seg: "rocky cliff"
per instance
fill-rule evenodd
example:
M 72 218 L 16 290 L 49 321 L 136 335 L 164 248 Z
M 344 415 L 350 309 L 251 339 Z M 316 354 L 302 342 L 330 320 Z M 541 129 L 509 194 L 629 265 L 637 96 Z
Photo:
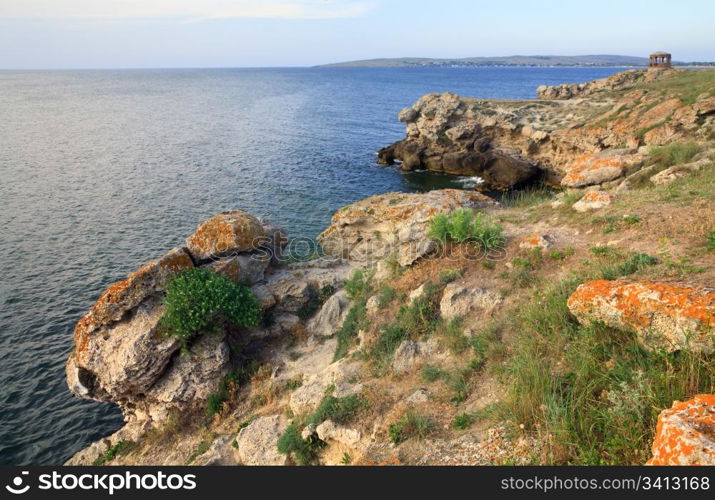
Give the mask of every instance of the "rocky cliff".
M 200 224 L 186 242 L 109 287 L 77 325 L 67 368 L 67 382 L 74 395 L 119 405 L 127 425 L 75 455 L 68 463 L 243 465 L 327 464 L 714 464 L 715 324 L 715 161 L 712 106 L 715 81 L 677 71 L 660 73 L 630 72 L 604 82 L 538 92 L 559 99 L 514 103 L 465 100 L 449 94 L 427 96 L 404 114 L 410 137 L 382 156 L 420 150 L 404 167 L 416 168 L 431 157 L 435 165 L 483 165 L 469 172 L 484 176 L 491 187 L 506 187 L 547 174 L 561 183 L 588 186 L 566 192 L 536 191 L 497 201 L 472 190 L 380 194 L 339 209 L 318 239 L 325 255 L 304 262 L 292 258 L 287 234 L 268 221 L 239 210 L 219 214 Z M 167 288 L 177 276 L 196 268 L 209 269 L 249 288 L 261 304 L 263 321 L 251 329 L 228 325 L 206 330 L 186 345 L 161 331 Z M 649 116 L 657 125 L 636 138 L 650 145 L 666 125 L 675 131 L 661 150 L 614 150 L 608 145 L 646 123 Z M 594 129 L 563 128 L 564 114 L 602 120 L 607 107 L 616 118 L 604 122 L 596 142 Z M 654 155 L 655 162 L 627 158 Z M 620 176 L 608 185 L 612 169 Z
M 530 101 L 485 100 L 460 97 L 451 93 L 427 95 L 399 113 L 399 120 L 407 124 L 407 138 L 379 151 L 380 162 L 387 164 L 398 162 L 403 170 L 425 169 L 450 174 L 482 177 L 481 190 L 502 190 L 525 185 L 540 180 L 557 186 L 582 187 L 621 182 L 631 168 L 644 162 L 649 157 L 649 148 L 687 139 L 699 141 L 706 140 L 705 132 L 711 129 L 715 114 L 715 99 L 709 91 L 708 78 L 712 80 L 712 72 L 705 72 L 693 83 L 692 71 L 674 70 L 631 70 L 602 80 L 581 84 L 569 84 L 552 87 L 543 86 L 536 89 L 539 99 Z

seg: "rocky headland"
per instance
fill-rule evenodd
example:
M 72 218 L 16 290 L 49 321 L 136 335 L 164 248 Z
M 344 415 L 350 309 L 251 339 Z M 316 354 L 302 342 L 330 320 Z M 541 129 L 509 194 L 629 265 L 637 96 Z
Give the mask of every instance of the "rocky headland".
M 701 86 L 692 80 L 691 71 L 670 69 L 666 70 L 632 70 L 589 83 L 538 87 L 536 100 L 512 101 L 465 98 L 449 93 L 427 95 L 399 113 L 399 120 L 407 124 L 407 138 L 379 151 L 379 161 L 384 164 L 399 163 L 403 170 L 425 169 L 448 174 L 481 177 L 483 190 L 505 190 L 540 181 L 558 187 L 617 186 L 624 182 L 631 169 L 646 159 L 650 148 L 688 139 L 706 140 L 714 119 L 715 99 L 707 90 L 708 85 L 705 77 Z
M 712 71 L 630 71 L 593 83 L 538 88 L 539 100 L 514 102 L 467 99 L 450 94 L 429 94 L 399 115 L 407 125 L 407 138 L 379 152 L 383 163 L 402 162 L 400 167 L 482 177 L 487 191 L 547 183 L 559 190 L 532 187 L 495 199 L 471 190 L 439 190 L 421 194 L 391 193 L 374 196 L 338 210 L 318 240 L 324 252 L 309 260 L 295 260 L 287 234 L 275 225 L 240 210 L 221 213 L 200 224 L 182 247 L 171 250 L 107 289 L 77 325 L 67 368 L 68 386 L 76 396 L 119 405 L 126 426 L 69 458 L 68 464 L 253 465 L 322 464 L 715 464 L 715 196 L 715 76 Z M 260 305 L 261 321 L 247 328 L 220 322 L 186 342 L 164 331 L 167 291 L 177 276 L 203 268 L 247 289 Z

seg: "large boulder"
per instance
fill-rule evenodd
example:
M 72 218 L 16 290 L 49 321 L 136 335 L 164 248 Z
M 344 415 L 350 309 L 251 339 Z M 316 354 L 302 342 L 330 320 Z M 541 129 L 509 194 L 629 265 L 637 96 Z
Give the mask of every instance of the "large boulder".
M 612 281 L 598 280 L 583 284 L 568 298 L 568 307 L 581 323 L 601 322 L 616 329 L 636 332 L 642 343 L 650 348 L 663 348 L 669 352 L 684 349 L 696 352 L 713 353 L 715 336 L 715 291 L 701 287 L 669 283 Z
M 216 215 L 199 225 L 195 233 L 186 240 L 186 245 L 190 253 L 196 260 L 201 261 L 228 255 L 255 250 L 264 245 L 268 240 L 268 235 L 258 218 L 242 210 L 233 210 Z
M 574 188 L 601 184 L 605 182 L 612 181 L 621 177 L 625 174 L 626 168 L 643 160 L 645 156 L 639 153 L 624 149 L 616 149 L 603 152 L 584 154 L 575 158 L 565 169 L 566 174 L 561 181 L 562 186 Z
M 66 365 L 67 382 L 71 391 L 77 396 L 117 404 L 133 428 L 164 419 L 170 410 L 183 410 L 202 403 L 217 387 L 220 381 L 230 368 L 229 350 L 225 332 L 201 335 L 190 347 L 187 353 L 181 355 L 182 341 L 160 332 L 159 323 L 164 312 L 163 297 L 170 279 L 182 271 L 202 265 L 233 279 L 251 283 L 261 280 L 273 257 L 269 250 L 275 241 L 280 248 L 283 239 L 281 231 L 268 222 L 262 222 L 241 210 L 220 214 L 206 221 L 188 241 L 189 249 L 177 248 L 160 258 L 145 265 L 125 279 L 110 286 L 98 299 L 89 313 L 78 322 L 74 334 L 75 345 Z M 267 308 L 276 302 L 272 290 L 265 288 L 260 302 Z
M 394 256 L 400 265 L 406 266 L 435 250 L 438 245 L 426 236 L 430 220 L 437 214 L 450 212 L 458 208 L 476 208 L 490 206 L 494 200 L 478 193 L 462 190 L 446 189 L 421 194 L 391 193 L 371 197 L 343 208 L 334 215 L 328 228 L 317 238 L 327 254 L 339 256 L 357 263 L 373 263 Z
M 647 465 L 665 466 L 670 465 L 715 465 L 715 395 L 698 395 L 685 402 L 676 401 L 670 409 L 663 410 L 659 415 L 655 438 L 652 447 L 652 458 L 648 461 Z

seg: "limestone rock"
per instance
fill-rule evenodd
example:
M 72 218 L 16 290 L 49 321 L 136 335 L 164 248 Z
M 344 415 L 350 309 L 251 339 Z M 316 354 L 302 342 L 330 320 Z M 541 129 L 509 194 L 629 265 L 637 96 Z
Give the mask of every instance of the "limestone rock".
M 347 446 L 352 447 L 356 446 L 360 442 L 361 436 L 360 431 L 337 424 L 330 420 L 326 420 L 316 427 L 316 431 L 318 438 L 326 442 L 336 441 Z
M 391 193 L 374 196 L 343 208 L 333 216 L 330 226 L 317 238 L 327 254 L 339 256 L 358 263 L 374 263 L 396 255 L 399 264 L 404 266 L 409 265 L 436 249 L 436 243 L 426 236 L 429 222 L 437 213 L 446 213 L 458 208 L 476 208 L 490 205 L 494 201 L 478 193 L 461 190 L 445 189 L 421 194 Z
M 417 405 L 425 403 L 429 400 L 429 393 L 426 389 L 422 388 L 417 390 L 412 394 L 406 398 L 405 403 L 412 405 Z
M 255 466 L 287 465 L 287 456 L 278 452 L 277 446 L 280 438 L 288 426 L 286 419 L 278 414 L 274 416 L 260 417 L 241 430 L 236 438 L 238 445 L 238 453 L 243 464 Z
M 157 325 L 163 313 L 163 309 L 156 300 L 148 300 L 141 305 L 131 317 L 91 333 L 85 333 L 78 329 L 75 334 L 75 348 L 67 363 L 67 377 L 70 390 L 76 395 L 106 401 L 131 400 L 134 395 L 148 391 L 164 372 L 172 357 L 179 350 L 180 342 L 174 338 L 162 338 L 156 334 Z
M 120 320 L 129 311 L 137 306 L 150 296 L 164 291 L 169 279 L 181 271 L 193 267 L 192 259 L 184 248 L 175 248 L 162 257 L 143 266 L 139 270 L 129 274 L 127 278 L 110 286 L 106 291 L 101 294 L 89 313 L 78 322 L 75 332 L 76 337 L 82 337 L 100 327 Z
M 715 395 L 698 395 L 685 402 L 676 401 L 670 409 L 663 410 L 659 415 L 656 433 L 652 448 L 652 457 L 646 465 L 664 466 L 669 465 L 715 465 Z
M 622 177 L 627 167 L 643 160 L 643 155 L 624 149 L 618 149 L 597 153 L 590 153 L 579 156 L 566 168 L 566 174 L 561 181 L 563 187 L 582 187 L 601 184 Z
M 410 340 L 408 340 L 401 343 L 396 350 L 393 357 L 392 367 L 394 374 L 400 374 L 405 373 L 411 370 L 417 362 L 419 358 L 420 351 L 418 343 Z
M 614 194 L 604 191 L 589 191 L 580 200 L 573 205 L 573 209 L 579 212 L 586 212 L 592 210 L 597 210 L 605 207 L 609 205 L 614 201 L 616 197 Z
M 643 344 L 652 348 L 662 348 L 670 352 L 683 349 L 706 353 L 713 352 L 715 336 L 715 291 L 706 288 L 668 283 L 646 282 L 632 282 L 599 280 L 582 284 L 568 300 L 568 307 L 581 323 L 600 321 L 611 327 L 626 331 L 634 330 Z
M 350 307 L 350 302 L 345 291 L 341 291 L 331 296 L 323 305 L 319 311 L 308 323 L 306 327 L 308 332 L 318 336 L 327 337 L 333 336 L 341 327 Z
M 256 217 L 242 210 L 233 210 L 216 215 L 199 225 L 195 233 L 186 240 L 187 247 L 192 256 L 199 261 L 227 255 L 254 250 L 265 244 L 268 238 L 264 228 Z
M 668 168 L 650 177 L 650 182 L 657 186 L 669 184 L 681 178 L 689 175 L 711 165 L 712 161 L 706 158 L 704 158 L 699 160 L 685 164 L 677 165 Z
M 267 254 L 263 255 L 258 253 L 252 254 L 243 254 L 220 258 L 210 262 L 207 267 L 218 273 L 223 275 L 235 281 L 247 283 L 250 285 L 257 283 L 263 280 L 267 269 L 271 261 Z
M 191 465 L 198 466 L 227 466 L 238 465 L 237 454 L 235 449 L 232 445 L 234 438 L 232 435 L 218 436 L 213 442 L 207 451 L 196 458 Z
M 448 319 L 461 318 L 471 314 L 479 313 L 490 314 L 503 300 L 499 295 L 487 290 L 468 288 L 458 283 L 450 283 L 445 289 L 440 304 L 440 313 L 443 318 Z
M 174 357 L 167 370 L 148 392 L 145 396 L 162 404 L 159 409 L 163 410 L 174 407 L 179 409 L 188 407 L 192 402 L 205 400 L 211 393 L 215 392 L 220 381 L 229 369 L 229 348 L 223 335 L 207 333 L 201 336 L 191 347 L 189 351 Z

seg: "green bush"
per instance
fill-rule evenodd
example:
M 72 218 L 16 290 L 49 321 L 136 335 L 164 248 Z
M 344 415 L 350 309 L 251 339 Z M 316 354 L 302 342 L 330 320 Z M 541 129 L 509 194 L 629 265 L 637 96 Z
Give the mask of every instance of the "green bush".
M 136 448 L 136 443 L 132 441 L 122 440 L 113 445 L 109 446 L 102 455 L 99 456 L 91 465 L 98 466 L 103 465 L 108 462 L 110 462 L 119 456 L 127 454 Z
M 295 461 L 299 465 L 303 466 L 316 464 L 318 459 L 318 451 L 325 446 L 325 442 L 313 435 L 307 439 L 302 439 L 300 431 L 295 423 L 291 423 L 278 441 L 278 450 L 280 453 L 290 455 Z
M 686 163 L 690 161 L 696 154 L 700 152 L 702 148 L 699 144 L 691 142 L 678 142 L 659 147 L 651 148 L 649 163 L 656 164 L 663 169 L 672 166 Z
M 631 275 L 648 267 L 658 264 L 658 260 L 654 257 L 642 253 L 638 253 L 633 255 L 625 261 L 621 263 L 607 266 L 602 266 L 600 270 L 602 279 L 609 280 L 613 280 Z
M 346 356 L 351 346 L 359 331 L 367 327 L 366 320 L 367 320 L 366 303 L 364 300 L 360 300 L 351 306 L 341 327 L 336 333 L 337 346 L 334 356 L 334 362 Z
M 462 277 L 462 272 L 458 269 L 445 269 L 440 271 L 439 275 L 440 277 L 440 282 L 444 285 L 448 284 Z
M 373 292 L 371 281 L 372 276 L 360 269 L 355 269 L 349 278 L 344 282 L 344 288 L 347 293 L 349 299 L 353 301 L 367 300 Z
M 230 324 L 241 327 L 252 327 L 259 324 L 262 313 L 260 305 L 256 297 L 247 287 L 205 268 L 196 268 L 183 271 L 170 280 L 164 300 L 165 312 L 160 322 L 160 329 L 168 335 L 180 339 L 184 346 L 203 330 L 214 330 L 222 328 Z
M 488 250 L 502 247 L 505 242 L 503 227 L 482 212 L 477 212 L 467 209 L 458 209 L 446 214 L 438 214 L 431 219 L 428 233 L 429 237 L 444 244 L 450 241 L 460 243 L 471 242 L 483 250 Z
M 331 395 L 326 395 L 316 410 L 308 419 L 308 423 L 316 426 L 325 421 L 330 420 L 338 424 L 348 424 L 356 417 L 359 411 L 365 404 L 364 400 L 357 395 L 352 395 L 340 398 L 335 397 Z
M 378 299 L 378 307 L 381 309 L 386 309 L 395 298 L 396 294 L 395 290 L 387 285 L 382 285 L 379 292 Z
M 428 436 L 434 430 L 434 426 L 428 418 L 417 413 L 412 410 L 408 410 L 404 417 L 389 427 L 389 436 L 392 443 L 399 444 L 412 437 L 416 437 L 422 439 Z
M 210 417 L 220 412 L 224 402 L 228 400 L 232 387 L 236 387 L 250 379 L 257 369 L 257 364 L 253 360 L 248 360 L 242 363 L 240 367 L 230 372 L 223 377 L 216 392 L 209 395 L 206 402 L 206 414 Z
M 421 375 L 424 380 L 428 382 L 433 382 L 443 378 L 447 376 L 446 372 L 436 366 L 427 364 L 428 365 L 424 365 L 421 371 Z
M 708 250 L 713 251 L 715 251 L 715 231 L 712 231 L 708 234 L 707 239 L 707 246 Z
M 474 421 L 474 416 L 467 413 L 463 413 L 456 416 L 453 421 L 452 427 L 458 430 L 466 430 L 471 426 Z

